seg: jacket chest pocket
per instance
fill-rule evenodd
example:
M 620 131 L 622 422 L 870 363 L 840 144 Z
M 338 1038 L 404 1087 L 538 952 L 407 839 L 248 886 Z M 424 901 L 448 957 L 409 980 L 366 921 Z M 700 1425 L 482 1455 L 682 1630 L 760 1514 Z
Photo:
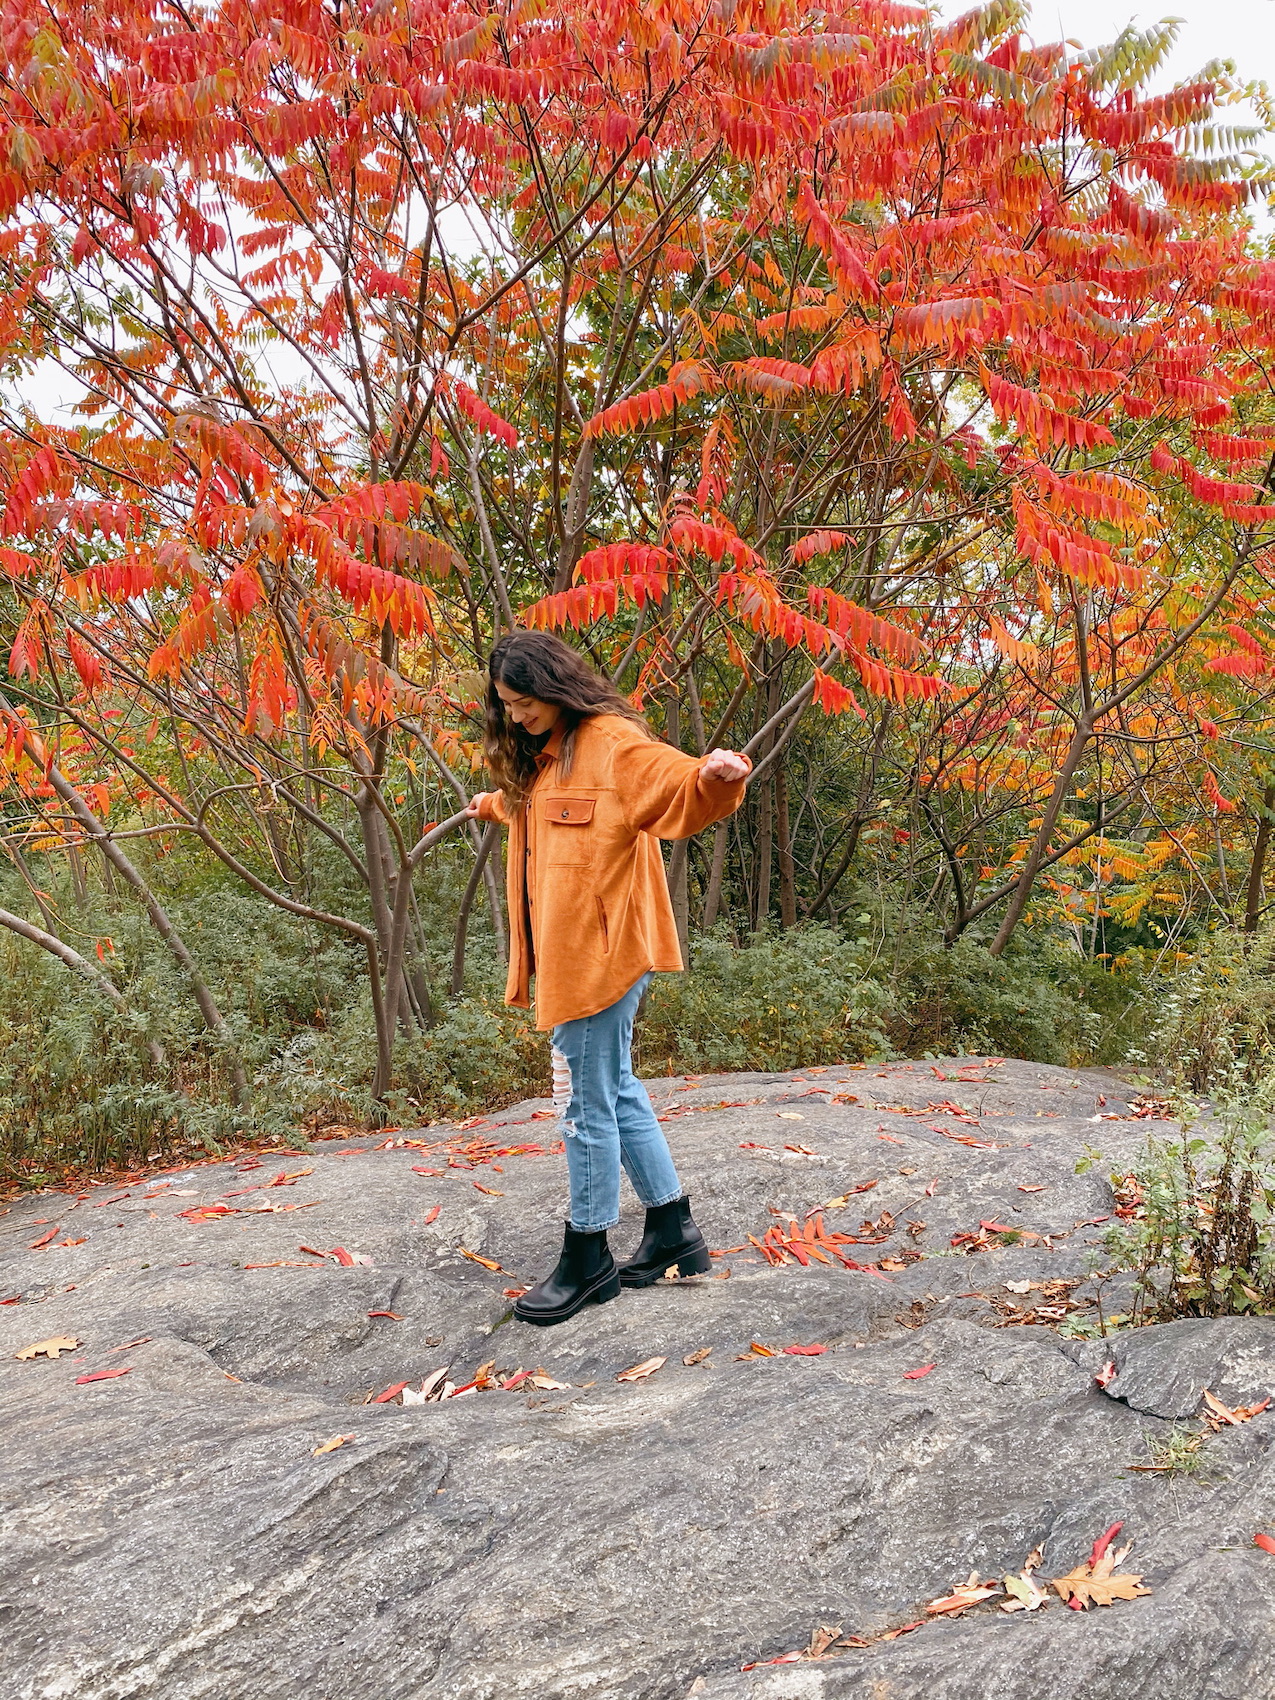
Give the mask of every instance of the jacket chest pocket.
M 593 861 L 594 835 L 592 826 L 596 802 L 596 798 L 574 794 L 553 794 L 543 798 L 542 817 L 548 866 L 587 866 Z

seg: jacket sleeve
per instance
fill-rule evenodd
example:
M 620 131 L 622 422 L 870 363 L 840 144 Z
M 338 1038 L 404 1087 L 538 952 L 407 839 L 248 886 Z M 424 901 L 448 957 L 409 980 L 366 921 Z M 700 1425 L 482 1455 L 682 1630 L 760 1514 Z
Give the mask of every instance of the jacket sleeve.
M 482 794 L 478 807 L 478 818 L 484 821 L 507 825 L 508 819 L 503 791 L 497 790 Z
M 701 776 L 702 762 L 662 742 L 651 741 L 638 734 L 617 744 L 613 760 L 613 775 L 625 820 L 633 831 L 646 831 L 662 839 L 686 839 L 734 812 L 743 801 L 747 780 L 725 781 Z

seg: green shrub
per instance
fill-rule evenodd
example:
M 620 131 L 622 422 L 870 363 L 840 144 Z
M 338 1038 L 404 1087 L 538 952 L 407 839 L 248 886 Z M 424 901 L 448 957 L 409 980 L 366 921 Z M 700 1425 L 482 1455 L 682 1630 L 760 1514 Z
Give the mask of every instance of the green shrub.
M 1250 936 L 1232 927 L 1219 928 L 1199 942 L 1194 957 L 1167 982 L 1148 988 L 1139 1002 L 1144 1033 L 1131 1058 L 1178 1082 L 1187 1091 L 1206 1093 L 1229 1081 L 1260 1082 L 1275 1071 L 1275 923 Z
M 830 928 L 812 927 L 757 937 L 748 948 L 736 949 L 720 933 L 693 942 L 689 974 L 655 977 L 637 1037 L 636 1066 L 647 1075 L 748 1070 L 774 1071 L 885 1053 L 889 1048 L 882 1023 L 892 1004 L 890 988 L 864 974 L 860 945 Z
M 1167 1321 L 1182 1317 L 1275 1313 L 1275 1154 L 1265 1105 L 1232 1097 L 1221 1104 L 1216 1133 L 1193 1133 L 1185 1123 L 1178 1138 L 1149 1137 L 1142 1157 L 1129 1175 L 1112 1174 L 1112 1185 L 1135 1213 L 1106 1232 L 1103 1243 L 1110 1269 L 1134 1274 L 1135 1298 L 1129 1319 L 1134 1323 Z

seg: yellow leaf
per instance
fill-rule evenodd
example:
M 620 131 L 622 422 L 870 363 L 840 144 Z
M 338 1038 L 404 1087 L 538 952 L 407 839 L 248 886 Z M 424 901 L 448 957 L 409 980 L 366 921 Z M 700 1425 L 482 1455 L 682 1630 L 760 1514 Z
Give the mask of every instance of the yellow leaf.
M 1098 1568 L 1087 1563 L 1079 1566 L 1065 1576 L 1051 1581 L 1049 1585 L 1065 1600 L 1074 1599 L 1085 1609 L 1093 1605 L 1110 1606 L 1115 1599 L 1130 1600 L 1150 1595 L 1151 1590 L 1143 1585 L 1141 1575 L 1128 1574 L 1114 1575 L 1101 1575 Z
M 615 1379 L 621 1383 L 630 1383 L 639 1381 L 652 1375 L 662 1368 L 667 1362 L 667 1357 L 655 1357 L 638 1364 L 618 1374 Z
M 493 1272 L 504 1272 L 498 1262 L 488 1259 L 463 1247 L 459 1247 L 460 1254 L 467 1259 L 476 1263 Z
M 20 1360 L 32 1360 L 41 1356 L 51 1359 L 57 1359 L 61 1352 L 72 1350 L 83 1344 L 78 1338 L 67 1336 L 59 1336 L 46 1339 L 21 1348 L 13 1355 Z
M 357 1439 L 354 1434 L 336 1435 L 311 1451 L 313 1456 L 320 1456 L 331 1452 Z

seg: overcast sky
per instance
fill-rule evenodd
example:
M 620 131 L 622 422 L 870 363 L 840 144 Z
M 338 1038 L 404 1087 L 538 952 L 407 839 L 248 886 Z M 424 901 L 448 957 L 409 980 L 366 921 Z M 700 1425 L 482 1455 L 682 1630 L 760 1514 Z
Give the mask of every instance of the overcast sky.
M 1111 41 L 1130 20 L 1142 27 L 1172 16 L 1181 20 L 1179 38 L 1171 59 L 1156 82 L 1169 84 L 1189 78 L 1212 58 L 1232 58 L 1244 80 L 1265 80 L 1275 88 L 1275 0 L 1179 0 L 1178 4 L 1132 6 L 1124 0 L 1039 0 L 1033 8 L 1032 34 L 1039 41 L 1074 38 L 1086 47 Z M 949 15 L 957 15 L 967 7 L 947 0 L 943 9 Z

